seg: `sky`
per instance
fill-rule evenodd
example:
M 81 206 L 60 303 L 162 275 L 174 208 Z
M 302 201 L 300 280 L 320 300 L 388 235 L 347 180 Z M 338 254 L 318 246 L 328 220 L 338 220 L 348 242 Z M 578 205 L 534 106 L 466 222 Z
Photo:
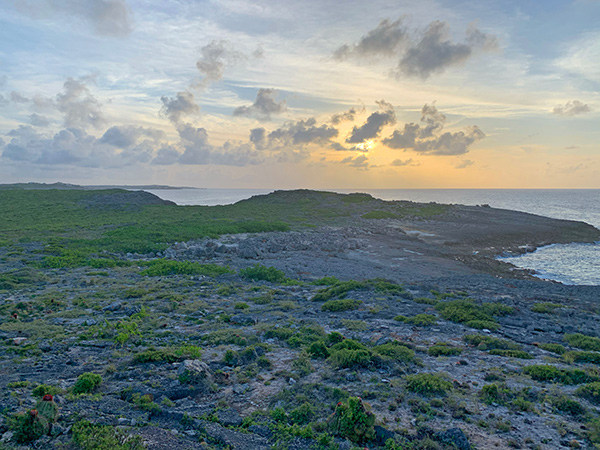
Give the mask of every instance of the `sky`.
M 80 184 L 161 184 L 214 188 L 316 189 L 447 188 L 600 188 L 600 0 L 498 0 L 462 1 L 428 0 L 302 0 L 1 0 L 0 5 L 0 182 L 64 182 Z

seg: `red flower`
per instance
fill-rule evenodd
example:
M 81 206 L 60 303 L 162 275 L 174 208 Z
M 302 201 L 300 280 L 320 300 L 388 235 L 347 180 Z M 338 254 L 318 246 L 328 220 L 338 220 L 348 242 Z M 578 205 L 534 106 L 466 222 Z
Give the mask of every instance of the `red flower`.
M 32 409 L 33 410 L 30 410 L 29 414 L 31 415 L 29 416 L 36 417 L 38 415 L 38 411 L 36 409 Z
M 42 401 L 46 401 L 50 402 L 53 401 L 53 396 L 49 394 L 47 394 L 43 396 Z

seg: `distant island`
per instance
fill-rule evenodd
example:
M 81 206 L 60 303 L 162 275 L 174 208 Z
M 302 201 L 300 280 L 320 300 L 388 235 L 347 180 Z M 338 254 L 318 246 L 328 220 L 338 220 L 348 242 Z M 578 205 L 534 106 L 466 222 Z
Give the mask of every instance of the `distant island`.
M 69 190 L 95 190 L 114 189 L 137 190 L 171 190 L 194 189 L 204 189 L 206 188 L 201 188 L 182 186 L 154 185 L 79 185 L 60 182 L 52 183 L 45 183 L 29 182 L 27 183 L 0 184 L 0 189 L 19 189 L 42 190 L 52 189 Z

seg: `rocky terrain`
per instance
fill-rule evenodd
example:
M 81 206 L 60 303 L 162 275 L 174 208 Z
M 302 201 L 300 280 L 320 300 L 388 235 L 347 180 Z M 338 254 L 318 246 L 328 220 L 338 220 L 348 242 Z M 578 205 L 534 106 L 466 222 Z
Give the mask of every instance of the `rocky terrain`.
M 378 201 L 371 198 L 297 191 L 277 193 L 240 202 L 244 212 L 291 201 L 299 205 L 318 198 L 319 204 L 289 215 L 290 231 L 226 234 L 176 242 L 149 252 L 106 252 L 86 257 L 51 256 L 54 242 L 32 239 L 7 242 L 0 250 L 0 408 L 1 448 L 78 449 L 345 449 L 360 448 L 411 449 L 600 448 L 600 340 L 599 286 L 568 286 L 539 280 L 492 257 L 506 252 L 521 253 L 549 243 L 599 240 L 600 232 L 589 225 L 488 208 Z M 114 208 L 133 213 L 146 206 L 161 207 L 154 199 L 105 192 L 78 202 L 88 212 Z M 58 415 L 44 416 L 48 403 L 57 405 Z M 278 209 L 266 212 L 277 220 L 287 219 Z

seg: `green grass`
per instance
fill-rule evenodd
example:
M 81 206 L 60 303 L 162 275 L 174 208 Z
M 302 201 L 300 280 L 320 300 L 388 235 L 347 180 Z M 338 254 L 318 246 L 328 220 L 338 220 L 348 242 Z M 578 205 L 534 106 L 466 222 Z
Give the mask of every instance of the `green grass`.
M 545 313 L 549 314 L 553 313 L 555 309 L 559 308 L 564 307 L 563 305 L 555 303 L 547 302 L 541 302 L 535 304 L 530 308 L 532 312 L 539 313 Z
M 138 353 L 134 357 L 134 361 L 139 363 L 158 362 L 172 363 L 186 359 L 199 359 L 201 356 L 201 351 L 199 347 L 188 345 L 181 345 L 183 346 L 172 348 L 163 348 L 159 349 L 151 348 Z
M 102 379 L 100 375 L 91 372 L 87 372 L 80 375 L 77 379 L 72 389 L 73 394 L 87 394 L 91 393 L 102 383 Z
M 575 393 L 579 396 L 586 399 L 592 403 L 596 405 L 600 405 L 600 382 L 594 382 L 587 384 L 578 388 Z
M 442 356 L 456 356 L 462 354 L 462 349 L 460 348 L 451 346 L 445 343 L 437 343 L 429 348 L 427 353 L 431 356 L 437 357 Z
M 497 349 L 504 350 L 519 350 L 521 349 L 520 345 L 510 341 L 502 339 L 496 338 L 490 336 L 478 334 L 473 334 L 471 335 L 466 335 L 462 338 L 467 344 L 478 347 L 481 351 Z
M 417 314 L 416 316 L 410 317 L 403 316 L 401 315 L 394 317 L 394 320 L 410 324 L 417 326 L 427 326 L 435 324 L 437 320 L 436 316 L 429 314 Z
M 565 353 L 566 349 L 563 345 L 559 344 L 549 343 L 541 343 L 537 345 L 537 346 L 542 349 L 553 353 L 561 355 Z
M 163 259 L 155 259 L 141 264 L 146 267 L 139 275 L 150 276 L 189 275 L 201 275 L 214 277 L 220 275 L 234 273 L 228 266 L 223 266 L 215 264 L 201 264 L 196 262 L 186 261 L 178 261 Z
M 598 375 L 578 369 L 563 369 L 549 365 L 532 365 L 524 368 L 523 372 L 528 375 L 534 380 L 544 382 L 556 382 L 569 385 L 574 384 L 578 384 L 594 382 L 600 380 Z
M 391 219 L 398 218 L 398 215 L 392 212 L 376 210 L 377 211 L 372 211 L 368 213 L 363 214 L 361 217 L 365 219 Z
M 489 303 L 477 304 L 473 299 L 461 299 L 443 302 L 439 302 L 434 307 L 444 319 L 454 322 L 463 324 L 469 327 L 479 329 L 488 329 L 492 331 L 497 330 L 500 326 L 496 321 L 495 317 L 513 313 L 513 308 L 499 303 Z
M 79 421 L 73 425 L 72 429 L 73 441 L 82 450 L 142 450 L 146 449 L 140 437 L 133 437 L 126 434 L 111 426 L 105 425 L 96 425 L 86 421 Z
M 522 350 L 502 349 L 493 349 L 489 351 L 490 355 L 523 359 L 533 359 L 533 356 L 526 352 Z

